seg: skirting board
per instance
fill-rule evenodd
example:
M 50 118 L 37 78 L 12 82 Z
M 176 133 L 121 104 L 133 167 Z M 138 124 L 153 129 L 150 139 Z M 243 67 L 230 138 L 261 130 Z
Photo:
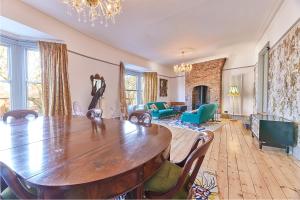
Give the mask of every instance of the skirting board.
M 299 146 L 295 146 L 297 147 L 294 147 L 292 151 L 292 155 L 297 159 L 300 160 L 300 147 Z

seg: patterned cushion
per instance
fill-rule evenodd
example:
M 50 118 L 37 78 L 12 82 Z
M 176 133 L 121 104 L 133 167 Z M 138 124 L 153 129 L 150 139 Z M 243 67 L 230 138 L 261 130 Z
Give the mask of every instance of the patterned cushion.
M 170 108 L 170 106 L 166 103 L 164 103 L 164 105 L 166 109 Z
M 151 104 L 150 106 L 151 110 L 158 110 L 157 106 L 155 104 Z

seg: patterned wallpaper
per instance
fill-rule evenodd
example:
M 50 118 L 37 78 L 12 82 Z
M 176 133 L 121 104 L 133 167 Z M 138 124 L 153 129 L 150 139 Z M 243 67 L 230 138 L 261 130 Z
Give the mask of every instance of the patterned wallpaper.
M 270 61 L 268 79 L 268 101 L 269 99 L 268 108 L 269 112 L 275 115 L 298 121 L 300 121 L 300 20 L 277 44 L 277 45 L 271 48 L 270 55 Z
M 270 62 L 268 76 L 268 112 L 273 115 L 282 116 L 285 118 L 300 122 L 300 19 L 288 32 L 270 51 Z M 300 134 L 298 134 L 298 144 L 300 147 Z

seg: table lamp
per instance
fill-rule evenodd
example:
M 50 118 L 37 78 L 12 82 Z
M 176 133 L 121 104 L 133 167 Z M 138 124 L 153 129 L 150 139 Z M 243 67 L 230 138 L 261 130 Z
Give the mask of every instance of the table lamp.
M 234 117 L 234 111 L 235 97 L 241 96 L 240 95 L 240 94 L 237 86 L 233 85 L 234 86 L 230 86 L 228 96 L 231 96 L 232 98 L 232 105 L 233 119 Z

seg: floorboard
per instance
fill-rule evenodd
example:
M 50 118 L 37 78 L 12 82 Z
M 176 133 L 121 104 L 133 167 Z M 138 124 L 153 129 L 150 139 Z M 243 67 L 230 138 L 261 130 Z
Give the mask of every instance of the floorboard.
M 261 151 L 258 147 L 257 139 L 252 137 L 250 132 L 243 127 L 241 121 L 231 121 L 227 120 L 225 125 L 215 132 L 215 138 L 206 155 L 201 170 L 208 170 L 216 173 L 218 183 L 219 195 L 219 199 L 300 199 L 300 162 L 293 157 L 287 154 L 282 150 L 274 148 L 264 147 Z M 189 149 L 187 146 L 191 145 L 197 134 L 188 132 L 184 130 L 173 129 L 172 132 L 176 132 L 173 137 L 172 145 L 175 147 L 171 151 L 171 159 L 176 161 L 182 159 L 187 153 Z

